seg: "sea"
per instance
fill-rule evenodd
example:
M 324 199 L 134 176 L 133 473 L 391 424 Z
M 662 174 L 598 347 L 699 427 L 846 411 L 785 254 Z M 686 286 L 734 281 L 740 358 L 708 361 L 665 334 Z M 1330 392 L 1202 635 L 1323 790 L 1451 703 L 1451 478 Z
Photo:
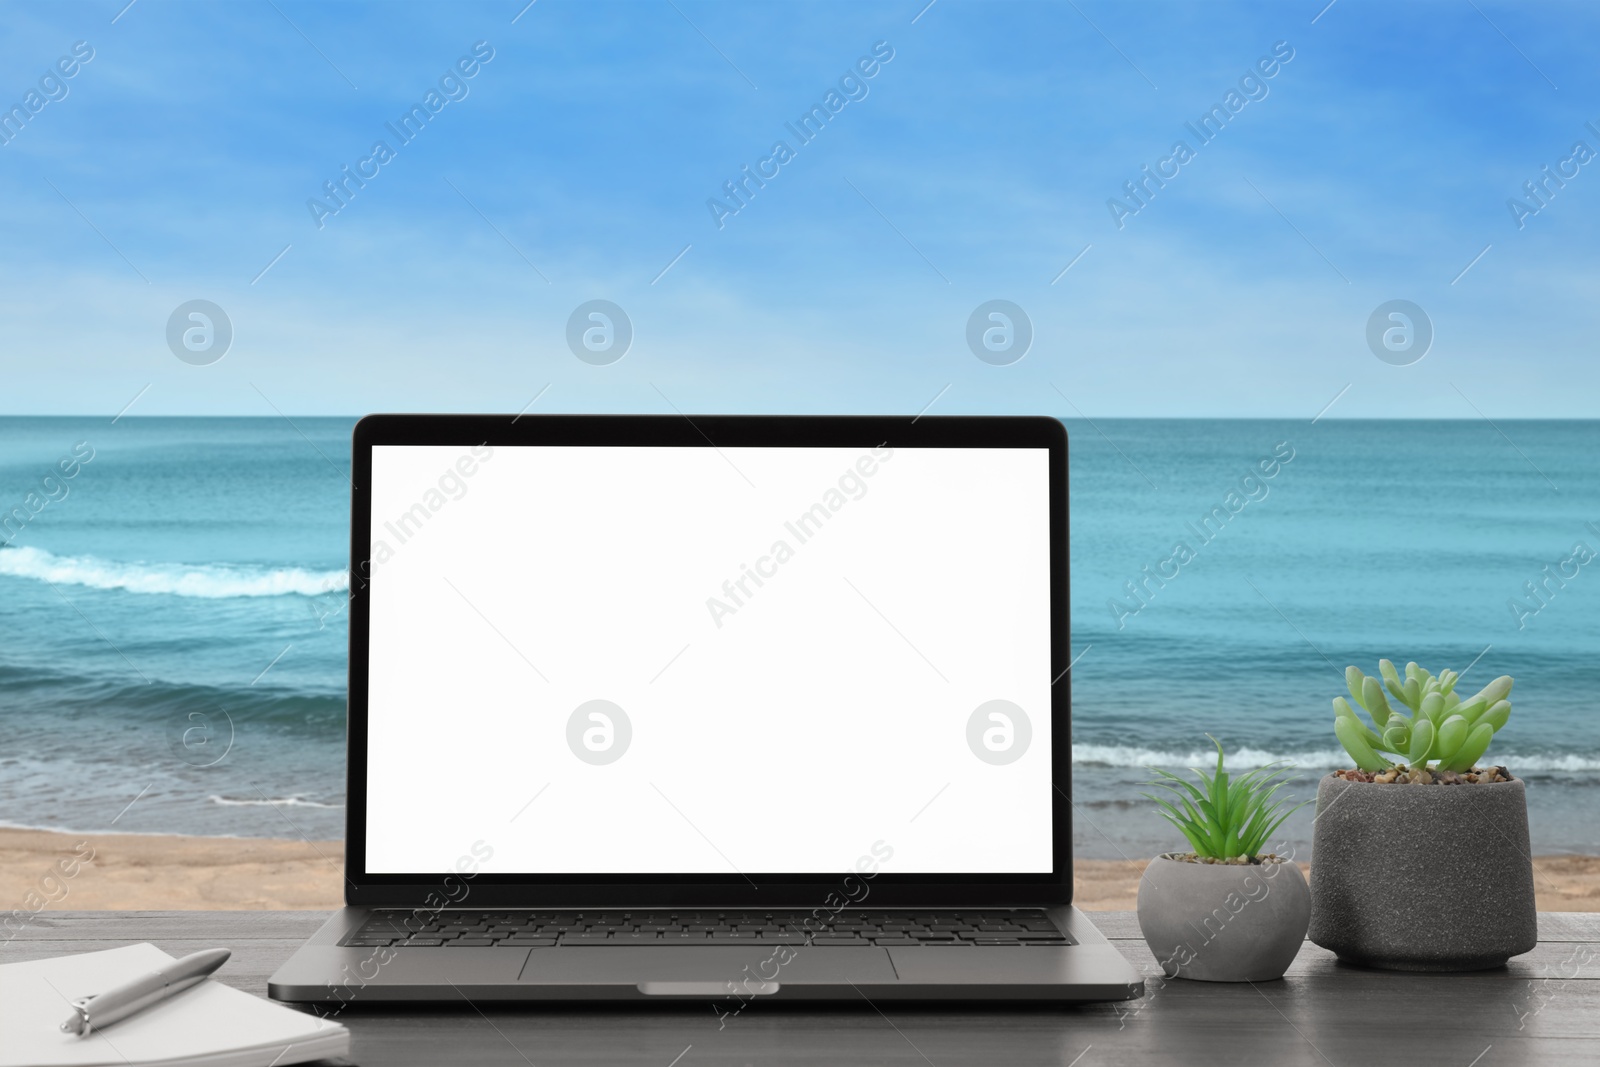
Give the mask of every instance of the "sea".
M 1073 711 L 1071 783 L 1077 856 L 1141 859 L 1183 844 L 1144 797 L 1153 770 L 1210 766 L 1219 741 L 1234 772 L 1281 760 L 1296 802 L 1313 799 L 1317 778 L 1347 761 L 1332 734 L 1332 703 L 1352 662 L 1373 674 L 1381 657 L 1464 671 L 1463 691 L 1512 674 L 1514 713 L 1487 756 L 1527 781 L 1535 853 L 1600 853 L 1600 421 L 1354 421 L 1322 420 L 1069 420 Z M 0 418 L 0 798 L 0 825 L 84 832 L 335 839 L 343 836 L 350 418 Z M 1311 810 L 1299 810 L 1273 839 L 1279 851 L 1309 859 Z

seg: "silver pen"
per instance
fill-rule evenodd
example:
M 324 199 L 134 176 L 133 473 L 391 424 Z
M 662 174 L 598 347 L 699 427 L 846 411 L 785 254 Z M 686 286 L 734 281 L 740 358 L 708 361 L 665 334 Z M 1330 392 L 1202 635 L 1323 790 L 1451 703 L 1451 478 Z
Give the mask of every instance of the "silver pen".
M 203 982 L 229 959 L 231 952 L 225 949 L 212 949 L 191 954 L 157 970 L 93 996 L 80 998 L 71 1002 L 75 1013 L 60 1026 L 61 1031 L 85 1037 L 95 1028 L 103 1028 L 128 1017 L 151 1005 Z

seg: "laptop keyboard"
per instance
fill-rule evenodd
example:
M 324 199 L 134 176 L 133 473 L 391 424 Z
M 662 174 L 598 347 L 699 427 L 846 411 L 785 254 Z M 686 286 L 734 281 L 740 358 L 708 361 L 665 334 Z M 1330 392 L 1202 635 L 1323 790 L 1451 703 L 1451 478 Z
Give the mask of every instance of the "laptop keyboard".
M 550 948 L 562 946 L 750 944 L 836 946 L 1058 946 L 1074 944 L 1039 909 L 969 910 L 846 910 L 820 917 L 809 911 L 447 911 L 377 910 L 341 944 L 351 947 L 489 947 Z

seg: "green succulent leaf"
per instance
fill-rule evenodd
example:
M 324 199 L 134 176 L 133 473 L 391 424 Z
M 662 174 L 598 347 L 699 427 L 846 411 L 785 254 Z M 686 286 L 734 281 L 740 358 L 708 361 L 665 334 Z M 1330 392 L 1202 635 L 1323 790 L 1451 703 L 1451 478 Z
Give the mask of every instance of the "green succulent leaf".
M 1436 676 L 1412 660 L 1399 670 L 1392 660 L 1379 659 L 1377 676 L 1367 675 L 1354 665 L 1346 668 L 1344 677 L 1352 699 L 1335 698 L 1335 735 L 1361 770 L 1377 771 L 1393 765 L 1389 757 L 1423 769 L 1435 760 L 1439 770 L 1468 769 L 1481 757 L 1494 734 L 1508 723 L 1511 706 L 1508 697 L 1514 682 L 1510 676 L 1498 676 L 1470 697 L 1456 692 L 1462 674 L 1458 671 L 1444 668 Z M 1363 708 L 1371 718 L 1371 727 L 1356 709 Z
M 1513 686 L 1514 682 L 1513 678 L 1509 676 L 1500 676 L 1492 681 L 1481 690 L 1479 694 L 1490 706 L 1507 697 Z
M 1225 837 L 1229 823 L 1230 799 L 1228 792 L 1228 784 L 1224 772 L 1219 772 L 1217 776 L 1213 781 L 1216 788 L 1212 805 L 1217 832 Z
M 1441 769 L 1461 772 L 1470 770 L 1484 754 L 1492 740 L 1495 730 L 1487 724 L 1481 723 L 1471 728 L 1465 740 L 1452 757 L 1446 762 L 1441 764 Z
M 1354 717 L 1335 716 L 1335 732 L 1339 740 L 1359 769 L 1375 772 L 1380 771 L 1391 765 L 1389 761 L 1378 755 L 1366 737 L 1367 731 Z
M 1365 677 L 1362 684 L 1362 703 L 1371 716 L 1374 723 L 1380 730 L 1387 724 L 1391 711 L 1384 695 L 1382 686 L 1376 678 Z
M 1347 687 L 1352 699 L 1366 707 L 1363 695 L 1363 689 L 1366 676 L 1358 667 L 1351 665 L 1346 668 L 1345 675 Z
M 1427 761 L 1435 738 L 1435 729 L 1431 721 L 1419 716 L 1411 729 L 1411 743 L 1407 750 L 1407 760 L 1414 769 L 1421 769 Z
M 1441 761 L 1441 765 L 1448 763 L 1455 755 L 1470 733 L 1471 727 L 1463 716 L 1451 715 L 1440 724 L 1435 745 L 1435 756 Z
M 1345 699 L 1340 697 L 1334 700 L 1336 716 L 1349 719 L 1356 726 L 1368 745 L 1374 748 L 1380 748 L 1383 743 L 1379 733 L 1368 727 Z
M 1496 732 L 1505 726 L 1511 710 L 1511 705 L 1509 701 L 1501 699 L 1486 711 L 1478 720 L 1477 725 L 1489 725 L 1492 730 Z
M 1178 823 L 1173 819 L 1190 843 L 1197 856 L 1217 858 L 1217 853 L 1208 840 L 1193 828 L 1191 824 Z
M 1220 752 L 1216 769 L 1209 773 L 1191 768 L 1198 785 L 1170 772 L 1152 768 L 1158 779 L 1145 783 L 1169 795 L 1142 794 L 1156 805 L 1157 813 L 1178 829 L 1198 855 L 1222 859 L 1257 855 L 1269 836 L 1295 808 L 1284 810 L 1284 804 L 1275 798 L 1290 770 L 1283 764 L 1271 764 L 1234 776 L 1228 775 L 1220 744 L 1213 739 Z M 1351 710 L 1348 720 L 1353 726 L 1361 726 Z
M 1225 855 L 1225 848 L 1226 836 L 1223 831 L 1222 823 L 1211 800 L 1201 801 L 1199 806 L 1203 815 L 1202 825 L 1213 852 L 1219 855 Z
M 1158 808 L 1158 813 L 1181 831 L 1198 856 L 1214 856 L 1203 833 L 1189 817 L 1175 809 L 1167 801 L 1149 794 L 1141 794 L 1154 801 Z
M 1179 776 L 1158 768 L 1154 768 L 1155 773 L 1171 781 L 1150 783 L 1170 790 L 1186 800 L 1191 799 L 1197 801 L 1205 798 L 1205 794 L 1192 784 Z

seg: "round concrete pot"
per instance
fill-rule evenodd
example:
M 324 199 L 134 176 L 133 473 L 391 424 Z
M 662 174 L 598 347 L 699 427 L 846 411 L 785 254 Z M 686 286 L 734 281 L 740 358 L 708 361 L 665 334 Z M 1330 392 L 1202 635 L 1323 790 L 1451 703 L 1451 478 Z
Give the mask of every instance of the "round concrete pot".
M 1387 969 L 1415 971 L 1470 971 L 1502 966 L 1509 957 L 1533 950 L 1537 940 L 1535 902 L 1523 781 L 1448 786 L 1351 782 L 1330 774 L 1319 785 L 1312 860 L 1313 903 L 1310 938 L 1348 962 Z
M 1139 885 L 1137 911 L 1141 931 L 1167 976 L 1218 982 L 1268 981 L 1281 978 L 1303 943 L 1311 909 L 1310 893 L 1299 867 L 1290 861 L 1243 865 L 1207 864 L 1178 860 L 1166 853 L 1149 862 Z

